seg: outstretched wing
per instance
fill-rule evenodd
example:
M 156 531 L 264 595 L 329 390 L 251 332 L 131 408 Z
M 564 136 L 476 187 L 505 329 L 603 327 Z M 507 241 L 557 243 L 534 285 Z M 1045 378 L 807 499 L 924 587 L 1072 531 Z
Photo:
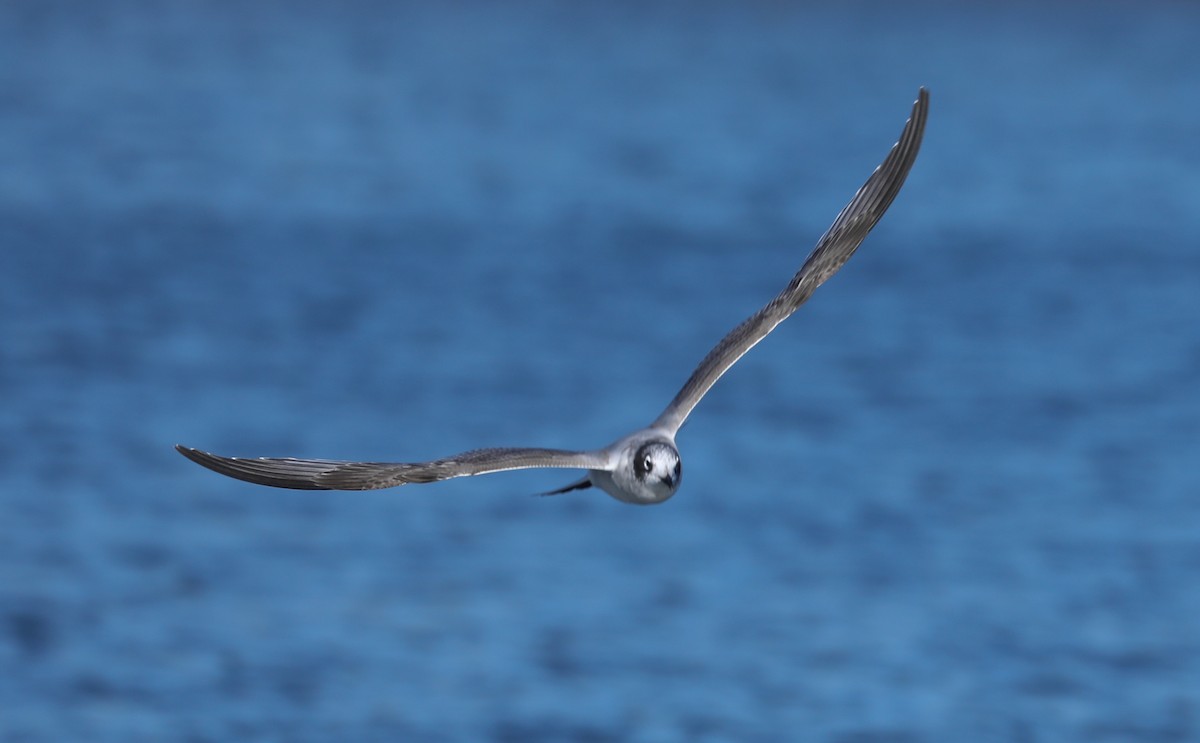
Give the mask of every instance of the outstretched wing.
M 601 452 L 575 452 L 551 449 L 529 448 L 496 448 L 475 450 L 423 463 L 386 463 L 284 458 L 249 458 L 223 457 L 177 444 L 176 449 L 187 458 L 211 470 L 236 479 L 267 486 L 309 490 L 366 490 L 387 488 L 412 483 L 428 483 L 447 479 L 516 469 L 539 468 L 609 469 L 611 463 Z
M 695 406 L 722 375 L 742 356 L 788 317 L 849 259 L 895 198 L 916 158 L 921 143 L 929 106 L 928 92 L 922 87 L 901 135 L 885 159 L 842 211 L 784 290 L 768 304 L 733 330 L 710 351 L 653 426 L 676 433 Z

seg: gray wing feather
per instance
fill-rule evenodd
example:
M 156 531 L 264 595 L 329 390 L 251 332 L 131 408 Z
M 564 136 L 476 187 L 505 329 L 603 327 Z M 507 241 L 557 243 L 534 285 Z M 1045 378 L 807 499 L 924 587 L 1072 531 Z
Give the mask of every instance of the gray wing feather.
M 319 459 L 223 457 L 177 444 L 176 449 L 187 458 L 218 473 L 248 482 L 275 487 L 310 490 L 367 490 L 393 487 L 413 483 L 427 483 L 458 477 L 525 468 L 553 468 L 608 469 L 608 459 L 598 452 L 580 452 L 535 448 L 503 448 L 481 449 L 422 463 L 351 462 Z
M 902 186 L 919 150 L 927 117 L 929 102 L 928 92 L 922 87 L 898 142 L 838 216 L 784 290 L 768 304 L 733 330 L 711 350 L 653 426 L 675 433 L 696 405 L 719 378 L 742 356 L 806 301 L 818 287 L 839 270 L 853 254 L 890 205 Z

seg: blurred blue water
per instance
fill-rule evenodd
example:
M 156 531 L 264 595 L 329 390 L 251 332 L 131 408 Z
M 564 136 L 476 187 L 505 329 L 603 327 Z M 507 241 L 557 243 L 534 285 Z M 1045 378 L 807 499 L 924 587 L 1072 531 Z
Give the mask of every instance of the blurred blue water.
M 401 5 L 355 1 L 334 11 L 305 4 L 6 3 L 0 12 L 0 515 L 0 740 L 841 741 L 1176 741 L 1200 739 L 1200 479 L 1193 460 L 1200 429 L 1200 114 L 1197 5 L 1173 2 L 955 7 L 858 2 L 818 8 L 772 4 Z M 598 446 L 655 416 L 717 338 L 775 293 L 893 141 L 920 84 L 934 94 L 924 151 L 894 208 L 845 270 L 712 390 L 680 437 L 686 474 L 680 495 L 658 508 L 629 508 L 592 492 L 545 500 L 526 496 L 565 483 L 563 474 L 514 473 L 371 494 L 291 493 L 219 479 L 170 451 L 176 441 L 233 454 L 417 460 L 484 445 Z

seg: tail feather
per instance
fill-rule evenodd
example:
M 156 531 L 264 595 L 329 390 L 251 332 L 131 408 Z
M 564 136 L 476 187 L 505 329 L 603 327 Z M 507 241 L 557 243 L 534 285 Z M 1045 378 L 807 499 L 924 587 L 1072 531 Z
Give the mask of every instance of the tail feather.
M 561 494 L 577 490 L 581 490 L 589 488 L 593 486 L 589 475 L 584 478 L 561 488 L 547 492 L 538 494 L 541 496 L 549 496 Z

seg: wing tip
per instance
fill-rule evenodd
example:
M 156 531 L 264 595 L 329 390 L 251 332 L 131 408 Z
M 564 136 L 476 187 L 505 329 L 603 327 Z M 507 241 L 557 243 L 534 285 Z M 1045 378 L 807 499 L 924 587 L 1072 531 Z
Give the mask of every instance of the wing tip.
M 918 138 L 923 137 L 924 124 L 928 115 L 930 96 L 928 88 L 920 85 L 917 98 L 914 102 L 910 121 L 919 119 L 918 126 L 919 131 Z
M 335 488 L 318 482 L 312 473 L 285 472 L 277 470 L 272 460 L 225 457 L 182 445 L 177 443 L 174 448 L 182 455 L 198 465 L 222 475 L 245 482 L 279 488 L 301 490 L 329 490 Z
M 213 457 L 214 455 L 195 448 L 186 446 L 182 444 L 175 444 L 174 449 L 183 456 L 188 459 L 199 464 L 203 464 L 203 459 Z

